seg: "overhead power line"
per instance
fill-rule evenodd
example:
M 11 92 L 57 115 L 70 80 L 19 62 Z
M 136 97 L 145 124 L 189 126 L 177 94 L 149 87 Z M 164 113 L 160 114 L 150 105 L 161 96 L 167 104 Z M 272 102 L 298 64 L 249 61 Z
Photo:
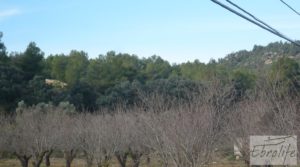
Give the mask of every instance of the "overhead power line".
M 231 12 L 248 21 L 258 26 L 263 29 L 268 31 L 273 34 L 286 40 L 300 47 L 300 44 L 289 38 L 284 35 L 275 29 L 259 19 L 253 15 L 249 12 L 248 12 L 242 8 L 232 2 L 228 0 L 225 0 L 229 3 L 245 13 L 251 17 L 251 18 L 237 11 L 222 3 L 217 0 L 210 0 L 213 2 Z
M 247 11 L 236 4 L 229 0 L 226 0 L 228 3 L 240 10 L 245 13 L 251 17 L 256 21 L 263 25 L 267 28 L 271 30 L 275 33 L 277 33 L 274 35 L 280 35 L 280 37 L 286 39 L 291 39 L 289 38 L 274 28 L 269 25 L 263 21 L 259 19 L 255 16 Z M 293 39 L 292 41 L 294 41 Z
M 270 26 L 266 23 L 256 17 L 252 14 L 248 12 L 236 4 L 229 0 L 225 0 L 232 5 L 245 13 L 251 17 L 255 20 L 259 22 L 273 31 L 277 33 L 281 33 L 275 29 L 274 28 Z
M 283 0 L 279 0 L 294 12 L 298 15 L 300 15 L 300 13 L 296 10 L 290 5 Z

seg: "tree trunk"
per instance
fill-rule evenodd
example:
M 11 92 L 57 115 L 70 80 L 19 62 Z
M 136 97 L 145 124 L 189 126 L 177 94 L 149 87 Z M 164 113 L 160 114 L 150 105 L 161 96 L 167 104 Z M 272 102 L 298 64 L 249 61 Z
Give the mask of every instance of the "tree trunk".
M 109 167 L 110 163 L 109 165 L 109 162 L 104 162 L 96 165 L 98 166 L 96 167 Z
M 66 167 L 71 167 L 72 161 L 71 159 L 66 159 Z
M 103 162 L 102 160 L 99 162 L 97 162 L 97 167 L 109 167 L 110 163 L 110 158 L 111 160 L 110 156 L 106 156 L 103 158 Z
M 126 167 L 126 162 L 128 157 L 128 153 L 124 153 L 123 155 L 118 153 L 115 154 L 115 155 L 119 163 L 120 167 Z
M 29 159 L 23 159 L 22 161 L 21 159 L 21 163 L 22 167 L 28 167 L 29 161 Z
M 86 167 L 92 167 L 93 163 L 93 159 L 94 159 L 92 155 L 91 156 L 85 151 L 84 150 L 84 155 L 86 162 Z
M 32 163 L 33 167 L 40 167 L 41 164 L 46 153 L 47 152 L 43 152 L 43 153 L 38 154 L 40 153 L 36 153 L 33 157 L 33 162 Z
M 150 166 L 150 162 L 151 160 L 149 155 L 147 155 L 146 163 L 148 167 Z
M 32 157 L 30 156 L 26 157 L 28 156 L 24 156 L 16 155 L 21 164 L 22 167 L 28 167 L 29 161 L 29 159 Z
M 133 167 L 139 167 L 140 161 L 134 161 L 133 163 Z
M 66 163 L 66 167 L 71 167 L 72 162 L 74 159 L 76 155 L 76 151 L 72 150 L 68 151 L 64 151 L 64 156 Z
M 141 156 L 142 158 L 142 154 L 140 153 L 131 153 L 131 155 L 133 162 L 133 167 L 139 167 Z
M 89 159 L 86 159 L 86 167 L 92 167 L 93 163 L 93 160 Z
M 51 163 L 50 162 L 50 157 L 53 152 L 53 150 L 51 150 L 47 152 L 45 156 L 45 163 L 46 167 L 50 167 Z

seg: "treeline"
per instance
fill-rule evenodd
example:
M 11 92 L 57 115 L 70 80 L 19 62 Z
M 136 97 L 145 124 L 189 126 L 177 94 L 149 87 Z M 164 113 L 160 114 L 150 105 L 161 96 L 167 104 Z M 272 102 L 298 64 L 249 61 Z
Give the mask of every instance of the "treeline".
M 159 93 L 178 102 L 188 100 L 188 94 L 200 94 L 199 89 L 204 89 L 213 82 L 218 81 L 225 87 L 230 87 L 230 96 L 234 96 L 234 101 L 252 93 L 258 88 L 259 82 L 266 81 L 273 85 L 284 85 L 282 94 L 289 93 L 296 94 L 299 90 L 299 79 L 300 75 L 299 64 L 294 59 L 286 57 L 279 58 L 268 68 L 258 71 L 250 68 L 236 67 L 229 64 L 221 60 L 217 61 L 213 60 L 206 64 L 198 61 L 190 62 L 179 64 L 171 64 L 158 56 L 154 56 L 147 58 L 140 58 L 135 55 L 109 52 L 105 55 L 100 55 L 96 58 L 90 59 L 85 51 L 79 51 L 73 50 L 69 54 L 45 55 L 39 47 L 33 42 L 29 44 L 24 52 L 18 53 L 15 52 L 7 53 L 4 43 L 0 41 L 0 111 L 7 113 L 14 112 L 18 102 L 24 101 L 24 103 L 30 106 L 42 102 L 57 105 L 61 102 L 68 102 L 74 105 L 77 111 L 88 111 L 92 112 L 104 108 L 113 108 L 121 103 L 126 106 L 141 105 L 145 104 L 145 95 Z
M 246 67 L 246 68 L 255 70 L 262 69 L 266 67 L 273 62 L 276 62 L 279 58 L 284 57 L 288 57 L 293 59 L 299 63 L 300 61 L 300 47 L 297 46 L 286 42 L 285 43 L 281 42 L 276 42 L 266 45 L 268 46 L 263 46 L 255 45 L 252 50 L 248 51 L 247 50 L 243 50 L 228 54 L 227 56 L 218 60 L 219 62 L 220 63 L 233 68 Z

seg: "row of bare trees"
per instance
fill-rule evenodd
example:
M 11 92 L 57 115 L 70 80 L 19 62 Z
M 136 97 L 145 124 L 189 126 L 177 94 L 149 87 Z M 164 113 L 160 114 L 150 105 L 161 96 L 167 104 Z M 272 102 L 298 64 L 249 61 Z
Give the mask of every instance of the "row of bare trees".
M 163 167 L 175 166 L 180 167 L 194 167 L 206 165 L 212 162 L 217 152 L 221 152 L 225 145 L 232 148 L 233 143 L 237 143 L 243 155 L 245 163 L 249 165 L 249 135 L 299 135 L 299 99 L 284 97 L 277 97 L 272 90 L 264 91 L 259 91 L 254 95 L 237 100 L 231 97 L 230 88 L 224 88 L 216 85 L 213 89 L 203 89 L 203 96 L 192 96 L 186 102 L 164 105 L 159 95 L 150 96 L 146 99 L 151 100 L 151 106 L 137 106 L 129 108 L 118 106 L 112 111 L 103 111 L 96 113 L 75 113 L 73 106 L 66 103 L 55 106 L 48 104 L 40 104 L 28 107 L 20 103 L 15 116 L 0 117 L 0 152 L 6 152 L 15 156 L 20 162 L 23 167 L 28 167 L 29 159 L 35 167 L 39 167 L 45 158 L 47 167 L 51 165 L 49 159 L 53 152 L 61 152 L 64 156 L 66 167 L 70 167 L 76 157 L 84 158 L 87 166 L 109 167 L 112 159 L 116 159 L 120 167 L 127 167 L 131 158 L 130 166 L 139 167 L 143 158 L 149 164 L 152 157 Z

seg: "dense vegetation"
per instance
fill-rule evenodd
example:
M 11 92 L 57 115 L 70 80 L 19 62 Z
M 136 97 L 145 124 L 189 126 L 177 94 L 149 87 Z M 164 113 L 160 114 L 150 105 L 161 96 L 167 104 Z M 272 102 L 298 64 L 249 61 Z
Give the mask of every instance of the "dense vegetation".
M 87 54 L 83 51 L 72 50 L 68 55 L 60 54 L 45 56 L 41 49 L 33 42 L 29 44 L 24 52 L 18 53 L 15 52 L 7 53 L 5 46 L 0 37 L 0 111 L 8 113 L 14 111 L 18 102 L 23 101 L 28 105 L 33 105 L 42 102 L 48 103 L 50 102 L 57 106 L 60 102 L 68 102 L 75 105 L 77 111 L 94 111 L 103 108 L 109 108 L 120 103 L 127 105 L 141 104 L 144 100 L 142 95 L 156 92 L 182 100 L 186 98 L 184 92 L 189 92 L 195 94 L 200 87 L 204 87 L 212 81 L 218 80 L 225 85 L 232 85 L 237 97 L 240 98 L 244 94 L 254 89 L 257 82 L 266 77 L 274 79 L 287 86 L 283 89 L 299 88 L 299 65 L 297 62 L 300 58 L 300 48 L 288 43 L 275 42 L 265 47 L 259 46 L 255 46 L 252 51 L 241 51 L 230 54 L 223 59 L 217 61 L 212 60 L 207 64 L 202 63 L 197 60 L 190 62 L 179 64 L 171 64 L 158 56 L 154 56 L 147 58 L 140 58 L 135 55 L 116 53 L 112 51 L 93 59 L 89 59 Z

